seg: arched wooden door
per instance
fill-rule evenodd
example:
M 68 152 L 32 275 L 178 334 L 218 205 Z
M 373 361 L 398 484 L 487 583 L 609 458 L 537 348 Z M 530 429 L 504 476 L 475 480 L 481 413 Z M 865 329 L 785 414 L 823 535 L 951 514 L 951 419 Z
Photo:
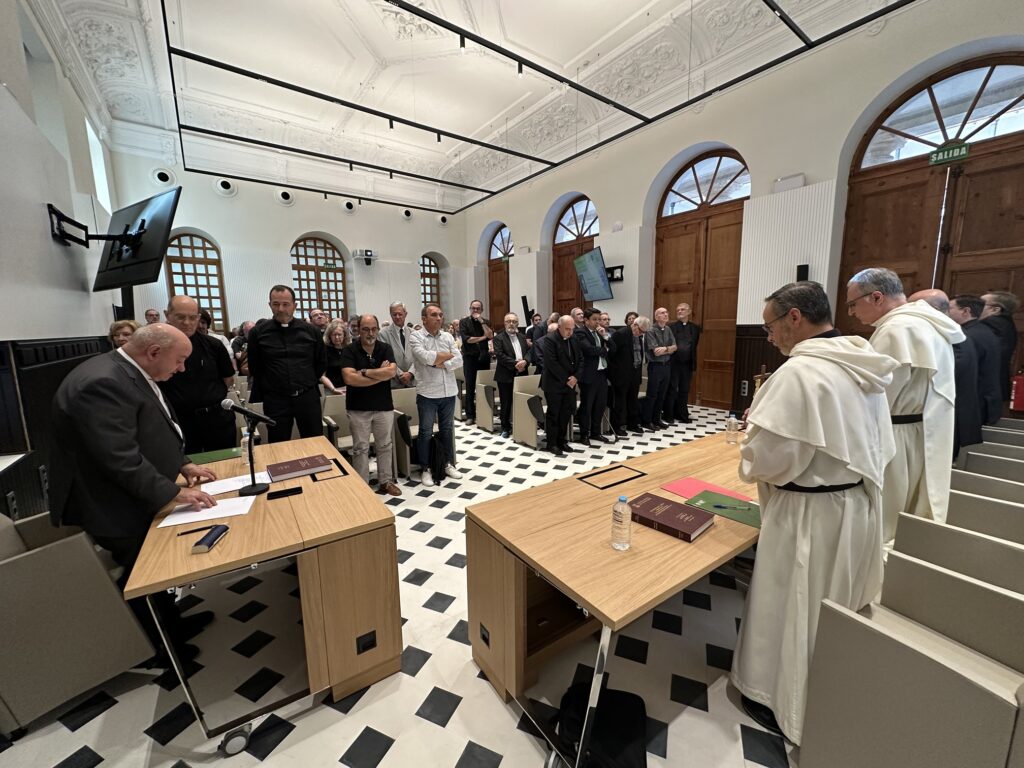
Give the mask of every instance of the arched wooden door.
M 599 235 L 599 220 L 593 203 L 587 197 L 579 197 L 568 204 L 559 219 L 554 238 L 552 253 L 552 278 L 553 310 L 564 316 L 574 307 L 583 307 L 584 303 L 581 286 L 574 265 L 575 258 L 594 249 L 594 237 Z
M 667 307 L 672 322 L 678 303 L 690 303 L 692 320 L 702 328 L 698 351 L 697 370 L 690 388 L 691 400 L 713 407 L 727 409 L 732 406 L 736 334 L 736 322 L 743 202 L 749 195 L 750 177 L 744 162 L 737 153 L 716 151 L 699 157 L 686 166 L 669 186 L 663 198 L 656 236 L 654 307 Z
M 508 227 L 503 225 L 498 230 L 492 240 L 489 251 L 488 268 L 488 310 L 492 329 L 501 330 L 504 316 L 509 312 L 509 259 L 514 255 L 514 243 Z
M 863 138 L 850 175 L 847 214 L 837 299 L 837 325 L 842 331 L 870 334 L 871 329 L 861 325 L 845 312 L 846 282 L 863 267 L 886 266 L 900 274 L 907 294 L 928 287 L 940 287 L 950 295 L 1004 291 L 1024 296 L 1024 128 L 1024 55 L 1012 54 L 968 61 L 939 72 L 904 93 L 885 111 Z M 1020 366 L 1024 344 L 1024 312 L 1015 316 L 1019 337 L 1014 371 Z

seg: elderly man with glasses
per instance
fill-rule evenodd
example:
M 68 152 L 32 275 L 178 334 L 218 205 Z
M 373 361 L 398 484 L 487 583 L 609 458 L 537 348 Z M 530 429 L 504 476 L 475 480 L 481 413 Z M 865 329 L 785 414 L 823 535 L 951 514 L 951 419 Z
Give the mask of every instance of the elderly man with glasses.
M 743 707 L 759 723 L 800 745 L 809 669 L 821 601 L 826 597 L 856 612 L 875 598 L 882 584 L 882 485 L 886 465 L 896 452 L 885 392 L 898 362 L 876 352 L 861 336 L 844 337 L 834 330 L 828 298 L 819 284 L 806 281 L 788 284 L 767 297 L 763 312 L 770 342 L 789 358 L 756 392 L 747 419 L 747 435 L 741 447 L 739 475 L 746 482 L 757 482 L 762 521 L 757 555 L 730 678 L 743 695 Z
M 966 338 L 955 321 L 923 301 L 908 302 L 899 276 L 890 269 L 870 268 L 857 273 L 847 284 L 847 308 L 850 315 L 876 328 L 869 340 L 876 351 L 894 358 L 899 364 L 886 391 L 897 447 L 896 456 L 886 469 L 884 488 L 884 543 L 891 548 L 900 513 L 905 512 L 944 523 L 948 504 L 955 421 L 955 385 L 953 344 L 962 343 Z

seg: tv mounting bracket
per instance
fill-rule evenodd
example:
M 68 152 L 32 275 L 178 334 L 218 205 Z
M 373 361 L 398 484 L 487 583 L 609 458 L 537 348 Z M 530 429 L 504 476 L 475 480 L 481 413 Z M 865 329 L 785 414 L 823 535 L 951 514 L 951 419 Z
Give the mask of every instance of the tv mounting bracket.
M 88 248 L 92 241 L 113 241 L 123 248 L 133 249 L 138 245 L 146 231 L 145 226 L 146 222 L 143 218 L 138 230 L 130 232 L 127 224 L 123 233 L 112 235 L 90 234 L 87 226 L 71 218 L 62 212 L 53 205 L 48 203 L 47 208 L 49 216 L 51 236 L 57 241 L 66 246 L 76 243 Z M 84 236 L 80 236 L 66 230 L 64 225 L 69 225 L 80 230 Z

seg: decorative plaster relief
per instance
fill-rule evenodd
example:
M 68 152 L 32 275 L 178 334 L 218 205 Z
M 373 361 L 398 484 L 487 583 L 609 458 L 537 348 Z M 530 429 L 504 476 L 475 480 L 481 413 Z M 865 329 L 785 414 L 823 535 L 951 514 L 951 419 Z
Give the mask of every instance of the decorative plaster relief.
M 415 15 L 390 4 L 382 0 L 377 0 L 374 4 L 384 26 L 397 40 L 432 39 L 439 37 L 444 33 L 441 28 Z M 424 9 L 424 2 L 413 2 L 417 8 Z
M 760 0 L 729 0 L 704 10 L 700 14 L 703 24 L 711 38 L 714 52 L 719 54 L 729 45 L 734 45 L 756 33 L 770 29 L 774 24 L 781 23 Z
M 150 123 L 152 118 L 148 97 L 133 91 L 121 90 L 109 90 L 104 92 L 104 97 L 111 114 L 115 119 L 135 122 Z
M 79 52 L 97 83 L 114 80 L 122 81 L 129 80 L 145 82 L 145 77 L 140 56 L 136 48 L 136 40 L 129 24 L 101 18 L 92 17 L 80 20 L 75 25 L 73 30 Z

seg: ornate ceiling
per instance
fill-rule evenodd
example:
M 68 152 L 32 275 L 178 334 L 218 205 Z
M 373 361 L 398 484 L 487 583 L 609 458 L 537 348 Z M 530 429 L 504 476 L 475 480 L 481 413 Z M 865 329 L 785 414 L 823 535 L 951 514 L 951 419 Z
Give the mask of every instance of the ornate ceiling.
M 799 32 L 816 41 L 887 6 L 887 0 L 561 0 L 544 3 L 534 0 L 301 0 L 289 3 L 254 0 L 169 0 L 156 0 L 27 0 L 80 95 L 114 148 L 180 162 L 182 149 L 188 169 L 451 211 L 473 202 L 716 89 L 806 45 Z M 475 35 L 526 61 L 520 76 L 516 60 L 476 43 Z M 610 104 L 535 70 L 531 63 L 607 99 Z M 458 32 L 416 14 L 417 9 L 468 33 L 463 47 Z M 258 76 L 300 87 L 301 92 L 258 80 Z

